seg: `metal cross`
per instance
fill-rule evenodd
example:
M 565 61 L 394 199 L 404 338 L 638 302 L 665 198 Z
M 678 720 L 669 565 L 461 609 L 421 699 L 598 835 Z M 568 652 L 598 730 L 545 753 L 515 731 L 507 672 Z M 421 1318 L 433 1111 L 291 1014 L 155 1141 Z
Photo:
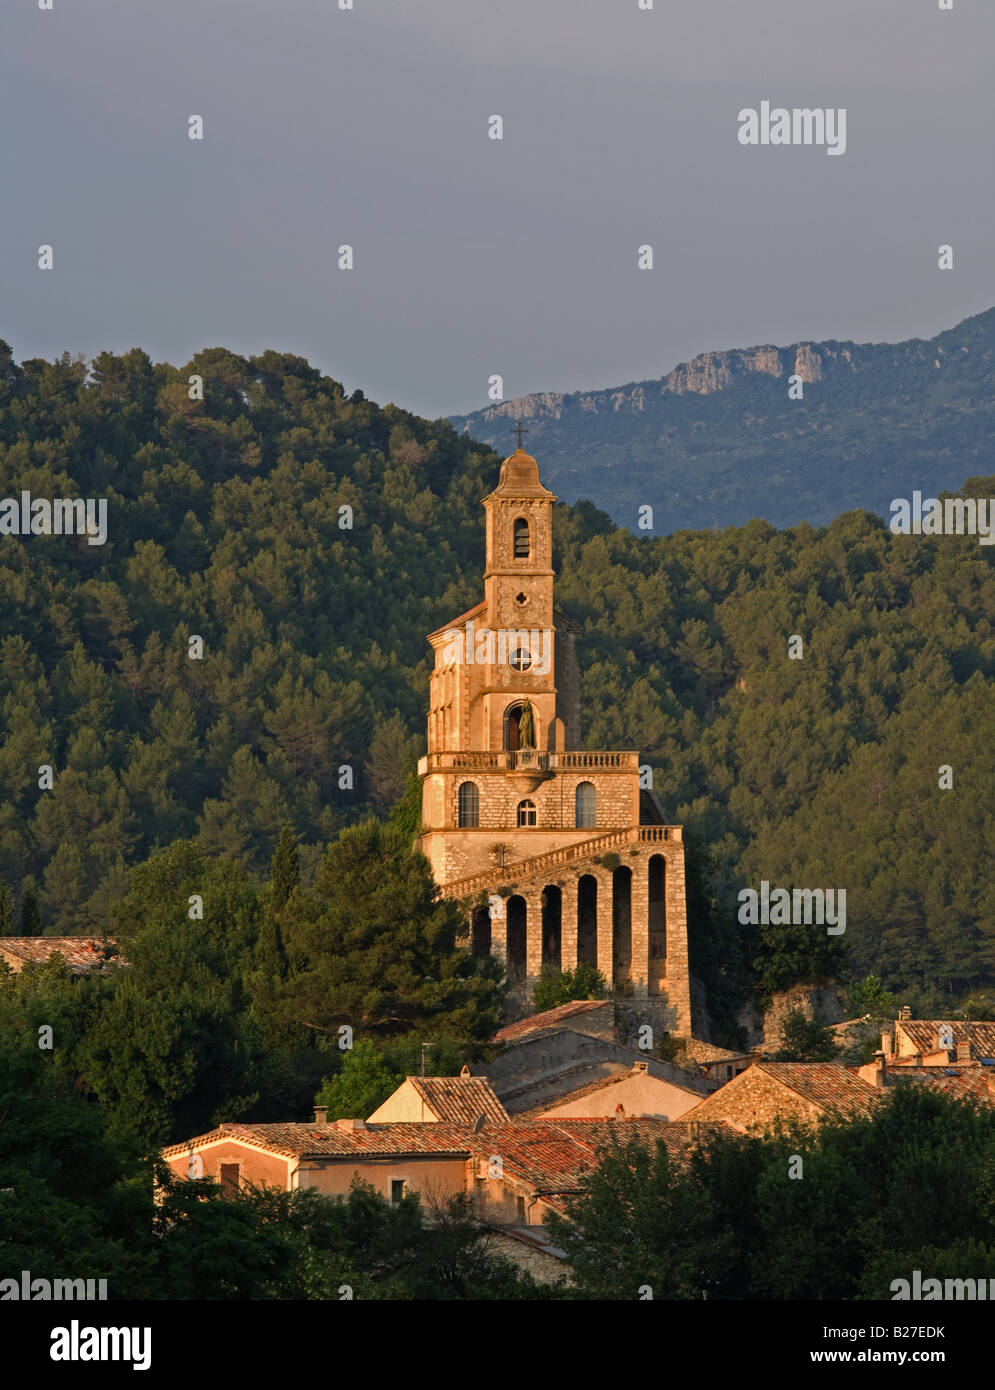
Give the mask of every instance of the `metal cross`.
M 517 432 L 518 438 L 518 447 L 522 448 L 522 436 L 530 432 L 527 428 L 522 425 L 520 421 L 513 424 L 511 428 L 512 432 Z

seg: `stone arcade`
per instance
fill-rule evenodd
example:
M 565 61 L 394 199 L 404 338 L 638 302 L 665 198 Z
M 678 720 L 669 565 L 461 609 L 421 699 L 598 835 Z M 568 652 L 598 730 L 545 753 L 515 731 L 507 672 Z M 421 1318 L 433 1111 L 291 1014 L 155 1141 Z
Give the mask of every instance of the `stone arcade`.
M 485 600 L 429 636 L 436 662 L 431 678 L 427 755 L 418 764 L 423 783 L 423 833 L 419 842 L 446 897 L 473 901 L 472 944 L 477 953 L 495 952 L 507 966 L 516 1011 L 521 1012 L 544 966 L 570 970 L 582 961 L 600 969 L 617 996 L 645 1002 L 639 1012 L 685 1038 L 691 1035 L 682 827 L 666 825 L 652 792 L 641 790 L 638 752 L 582 750 L 576 625 L 553 608 L 552 517 L 555 498 L 540 482 L 537 462 L 520 447 L 502 464 L 498 486 L 483 502 L 486 514 Z M 492 659 L 463 660 L 464 644 L 455 638 L 470 629 L 518 636 L 487 645 Z M 542 660 L 524 641 L 526 631 L 544 633 Z

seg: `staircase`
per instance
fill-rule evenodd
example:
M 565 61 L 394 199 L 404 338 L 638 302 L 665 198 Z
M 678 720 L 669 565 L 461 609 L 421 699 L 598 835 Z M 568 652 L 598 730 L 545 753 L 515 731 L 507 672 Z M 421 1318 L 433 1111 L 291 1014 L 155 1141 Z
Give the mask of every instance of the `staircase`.
M 582 841 L 566 847 L 534 856 L 514 860 L 504 865 L 443 885 L 442 892 L 448 898 L 464 899 L 494 889 L 519 877 L 531 876 L 558 867 L 612 851 L 633 843 L 657 842 L 681 838 L 681 827 L 653 825 L 649 826 L 636 826 L 614 831 Z

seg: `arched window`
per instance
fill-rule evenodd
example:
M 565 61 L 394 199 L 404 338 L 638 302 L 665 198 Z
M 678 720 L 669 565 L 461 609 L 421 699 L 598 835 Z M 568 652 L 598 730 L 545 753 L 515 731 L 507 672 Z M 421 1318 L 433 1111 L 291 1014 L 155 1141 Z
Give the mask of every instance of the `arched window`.
M 575 823 L 577 828 L 596 828 L 596 791 L 594 785 L 589 782 L 582 782 L 577 786 L 575 796 Z
M 466 781 L 460 784 L 458 791 L 458 827 L 463 828 L 477 828 L 479 824 L 479 791 L 477 785 L 471 781 Z
M 529 522 L 524 518 L 517 518 L 514 523 L 513 530 L 513 553 L 515 559 L 529 559 L 531 551 Z
M 517 819 L 517 823 L 519 827 L 536 827 L 536 808 L 535 803 L 529 800 L 524 800 L 518 804 Z

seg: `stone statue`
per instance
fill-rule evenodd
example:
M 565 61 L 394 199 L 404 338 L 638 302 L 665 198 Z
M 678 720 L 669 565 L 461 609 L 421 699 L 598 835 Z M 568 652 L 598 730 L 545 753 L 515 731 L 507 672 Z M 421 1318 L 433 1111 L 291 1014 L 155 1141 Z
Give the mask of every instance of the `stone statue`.
M 535 749 L 535 731 L 532 711 L 530 703 L 525 703 L 522 708 L 519 721 L 519 746 L 523 749 Z

